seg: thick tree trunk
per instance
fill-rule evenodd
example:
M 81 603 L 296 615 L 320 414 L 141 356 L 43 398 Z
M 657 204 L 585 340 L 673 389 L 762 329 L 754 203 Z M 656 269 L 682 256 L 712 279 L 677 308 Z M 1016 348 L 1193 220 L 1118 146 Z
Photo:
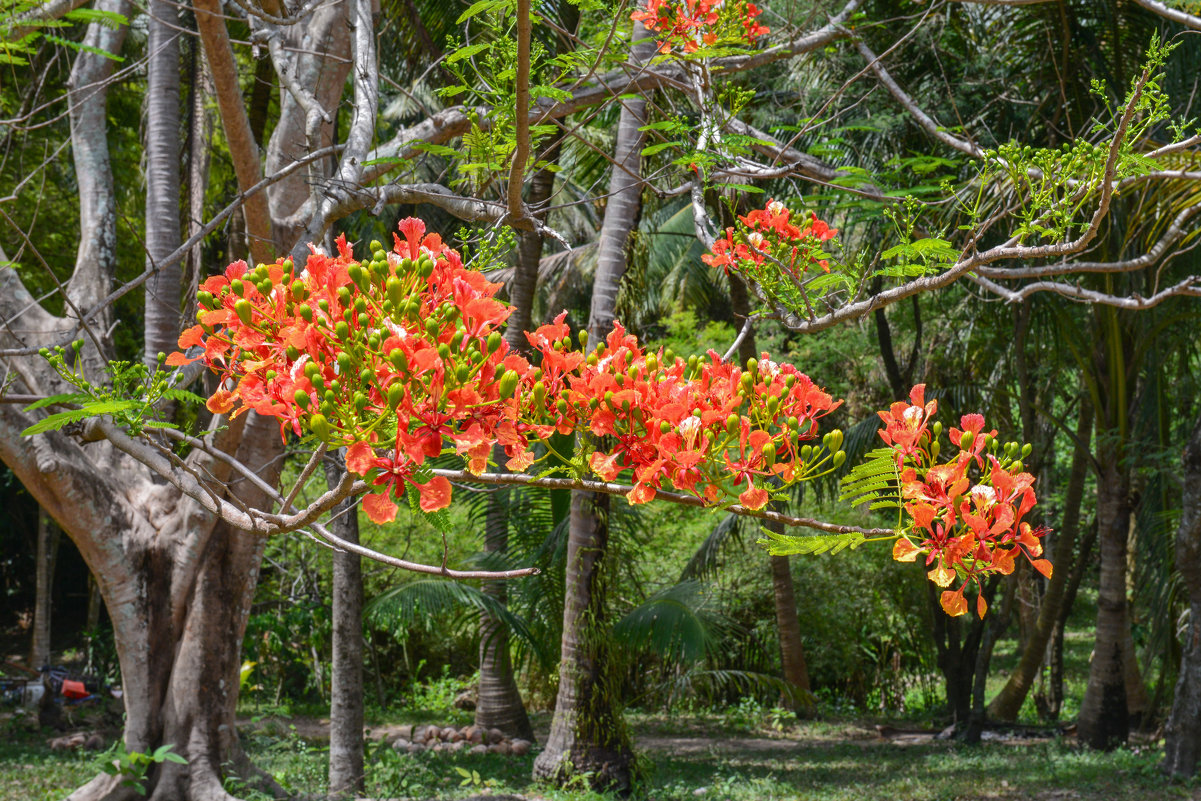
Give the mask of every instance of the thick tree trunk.
M 32 638 L 29 665 L 32 669 L 37 670 L 51 662 L 51 595 L 60 535 L 59 529 L 44 509 L 39 509 L 36 551 L 35 579 L 36 585 Z
M 608 656 L 608 632 L 604 617 L 604 596 L 608 535 L 608 496 L 576 492 L 572 498 L 566 569 L 566 588 L 559 690 L 548 743 L 534 763 L 534 777 L 564 783 L 574 776 L 583 776 L 591 787 L 622 792 L 630 789 L 632 753 L 618 707 L 617 691 Z
M 172 486 L 151 481 L 145 470 L 99 442 L 82 447 L 57 432 L 26 441 L 18 433 L 32 421 L 9 406 L 0 408 L 0 457 L 72 538 L 98 581 L 111 618 L 122 675 L 126 715 L 125 744 L 128 750 L 148 753 L 166 744 L 189 761 L 186 767 L 167 762 L 150 773 L 146 788 L 149 799 L 228 800 L 222 781 L 229 774 L 254 779 L 238 744 L 234 718 L 240 667 L 240 644 L 249 612 L 264 542 L 263 538 L 230 529 L 179 496 Z M 277 479 L 278 427 L 274 422 L 255 418 L 248 425 L 236 454 L 269 482 Z M 103 774 L 69 796 L 72 801 L 114 800 L 139 797 L 115 778 Z M 247 504 L 263 504 L 266 499 L 242 487 L 239 498 Z M 204 465 L 221 480 L 221 462 Z
M 144 362 L 151 371 L 157 367 L 157 354 L 174 351 L 179 334 L 182 272 L 180 260 L 166 262 L 166 257 L 180 246 L 180 74 L 178 5 L 170 0 L 150 0 L 147 6 L 148 26 L 148 81 L 146 94 L 145 169 L 146 197 L 145 220 L 145 243 L 147 266 L 158 269 L 146 282 L 144 342 Z
M 1188 594 L 1190 616 L 1182 647 L 1181 664 L 1171 711 L 1165 732 L 1165 759 L 1161 769 L 1170 776 L 1183 778 L 1194 775 L 1201 752 L 1201 417 L 1199 417 L 1184 451 L 1182 510 L 1176 536 L 1176 565 Z
M 328 793 L 330 799 L 344 799 L 356 797 L 363 790 L 364 774 L 363 634 L 362 617 L 364 599 L 360 555 L 336 551 L 333 555 L 332 630 L 333 648 L 331 675 L 330 747 Z M 358 502 L 352 498 L 336 507 L 334 521 L 330 524 L 336 535 L 351 543 L 359 543 Z M 324 467 L 329 487 L 334 487 L 345 472 L 344 455 L 327 456 Z
M 502 621 L 487 610 L 480 610 L 480 680 L 474 723 L 482 727 L 499 729 L 512 737 L 533 740 L 533 730 L 516 683 L 510 654 L 509 631 Z M 508 289 L 510 303 L 514 310 L 508 321 L 505 336 L 510 347 L 522 352 L 529 347 L 524 332 L 531 329 L 532 309 L 543 246 L 543 237 L 535 232 L 521 232 L 516 265 Z M 490 495 L 485 526 L 485 553 L 502 555 L 508 548 L 507 490 Z M 527 204 L 536 216 L 551 197 L 555 173 L 545 168 L 538 171 L 531 180 Z M 483 583 L 483 591 L 500 603 L 506 603 L 506 584 L 502 581 Z M 500 446 L 493 450 L 493 460 L 502 470 L 506 456 Z M 542 158 L 552 163 L 558 159 L 558 144 L 543 153 Z
M 794 691 L 789 703 L 795 710 L 808 713 L 812 711 L 812 698 L 809 676 L 803 646 L 800 622 L 796 607 L 795 588 L 791 572 L 791 558 L 787 556 L 769 556 L 769 565 L 773 591 L 773 601 L 784 681 Z M 737 275 L 729 275 L 731 308 L 738 326 L 750 314 L 751 310 L 746 286 Z M 759 355 L 755 342 L 754 331 L 750 330 L 740 343 L 738 357 L 743 364 Z M 779 524 L 771 523 L 768 527 L 782 528 Z
M 1071 571 L 1070 566 L 1079 527 L 1079 519 L 1084 487 L 1089 465 L 1091 435 L 1094 416 L 1092 404 L 1086 400 L 1082 400 L 1076 431 L 1076 446 L 1073 454 L 1064 505 L 1064 515 L 1056 543 L 1053 559 L 1054 571 L 1040 605 L 1037 621 L 1024 645 L 1019 663 L 1009 677 L 1005 685 L 989 705 L 988 715 L 996 720 L 1007 721 L 1015 720 L 1044 659 L 1051 634 L 1058 619 Z
M 1130 514 L 1129 475 L 1112 448 L 1104 448 L 1102 459 L 1102 469 L 1097 491 L 1098 531 L 1101 563 L 1095 643 L 1086 692 L 1081 705 L 1078 724 L 1080 741 L 1093 748 L 1108 749 L 1125 743 L 1129 733 L 1126 681 L 1126 651 L 1129 628 L 1126 593 L 1126 556 Z
M 333 120 L 351 69 L 351 29 L 349 23 L 351 4 L 342 0 L 335 0 L 317 6 L 307 24 L 283 30 L 284 48 L 292 67 L 292 80 L 310 94 L 331 121 L 306 119 L 306 111 L 281 81 L 280 90 L 280 118 L 271 135 L 266 154 L 266 169 L 270 174 L 318 149 L 332 144 L 334 133 Z M 308 220 L 292 216 L 320 189 L 320 182 L 329 174 L 328 163 L 323 159 L 271 186 L 268 192 L 272 220 L 277 221 L 274 234 L 277 249 L 285 253 L 300 237 Z
M 790 565 L 790 558 L 786 556 L 770 556 L 769 560 L 772 580 L 774 605 L 784 680 L 794 692 L 790 702 L 791 706 L 798 711 L 810 712 L 812 708 L 810 682 L 801 637 L 801 632 Z
M 608 683 L 608 634 L 604 621 L 605 554 L 608 537 L 608 496 L 573 492 L 566 572 L 566 596 L 561 648 L 560 683 L 550 737 L 534 765 L 534 777 L 564 784 L 572 775 L 589 774 L 590 786 L 627 791 L 631 783 L 632 750 L 617 706 L 616 688 Z M 619 117 L 609 195 L 598 240 L 598 256 L 588 326 L 591 343 L 600 343 L 612 328 L 621 280 L 626 271 L 630 237 L 641 213 L 641 154 L 645 136 L 639 129 L 646 124 L 646 100 L 639 97 L 624 101 Z M 648 33 L 640 23 L 634 23 L 635 63 L 649 58 Z
M 234 717 L 241 661 L 240 648 L 264 544 L 262 537 L 234 531 L 104 441 L 82 443 L 59 431 L 24 439 L 19 433 L 35 421 L 14 405 L 0 405 L 0 458 L 74 541 L 96 579 L 111 620 L 124 686 L 126 748 L 145 754 L 167 744 L 188 763 L 156 765 L 147 776 L 144 789 L 150 799 L 202 801 L 229 799 L 224 780 L 237 775 L 278 791 L 266 777 L 254 776 L 239 747 Z M 91 23 L 73 67 L 68 94 L 75 173 L 80 187 L 80 245 L 63 318 L 51 316 L 30 296 L 13 270 L 0 271 L 0 348 L 36 346 L 57 342 L 110 289 L 115 267 L 116 215 L 106 135 L 106 98 L 114 62 L 95 51 L 119 52 L 126 29 Z M 281 448 L 278 423 L 248 415 L 233 421 L 215 419 L 211 446 L 234 455 L 268 483 L 276 481 Z M 65 391 L 64 383 L 38 356 L 4 358 L 4 368 L 15 391 L 43 395 Z M 185 465 L 246 505 L 265 506 L 268 500 L 245 482 L 233 481 L 228 464 L 194 449 Z M 82 358 L 92 378 L 104 375 L 99 365 L 111 354 L 111 309 L 92 316 Z M 103 774 L 70 795 L 76 800 L 141 798 L 115 778 Z M 101 0 L 97 9 L 131 15 L 130 3 Z M 169 211 L 178 226 L 178 194 Z

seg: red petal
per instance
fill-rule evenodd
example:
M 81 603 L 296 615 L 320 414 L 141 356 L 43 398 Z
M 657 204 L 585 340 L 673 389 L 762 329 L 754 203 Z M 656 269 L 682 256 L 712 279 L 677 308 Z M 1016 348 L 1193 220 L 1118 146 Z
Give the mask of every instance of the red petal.
M 178 347 L 184 350 L 192 346 L 199 346 L 204 344 L 204 335 L 202 326 L 196 325 L 185 330 L 180 336 L 178 340 Z
M 1033 567 L 1041 573 L 1046 578 L 1050 579 L 1052 575 L 1052 564 L 1049 560 L 1043 559 L 1036 559 L 1032 561 Z
M 893 554 L 894 560 L 902 562 L 914 562 L 920 551 L 907 537 L 900 537 L 894 545 Z
M 946 591 L 941 594 L 940 602 L 943 609 L 949 616 L 956 617 L 967 613 L 967 603 L 963 593 L 963 588 L 957 591 Z
M 742 505 L 749 509 L 754 510 L 760 509 L 766 505 L 769 499 L 769 495 L 766 490 L 752 486 L 739 495 L 739 500 Z
M 233 393 L 223 389 L 219 389 L 206 401 L 206 407 L 212 412 L 216 414 L 222 414 L 226 413 L 233 408 L 234 402 L 234 398 Z
M 438 476 L 433 478 L 429 483 L 416 485 L 420 493 L 420 506 L 423 511 L 430 512 L 445 508 L 450 505 L 452 490 L 451 484 L 446 478 Z
M 377 459 L 371 447 L 368 443 L 360 441 L 353 444 L 347 449 L 345 461 L 348 470 L 356 475 L 364 476 L 377 464 Z
M 398 507 L 389 497 L 387 492 L 383 493 L 370 494 L 363 497 L 362 506 L 368 517 L 373 522 L 379 524 L 392 522 L 396 516 Z

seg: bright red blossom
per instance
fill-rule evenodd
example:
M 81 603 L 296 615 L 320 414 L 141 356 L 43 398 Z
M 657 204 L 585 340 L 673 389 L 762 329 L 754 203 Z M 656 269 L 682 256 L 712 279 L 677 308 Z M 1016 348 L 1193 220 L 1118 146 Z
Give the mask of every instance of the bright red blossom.
M 299 273 L 288 260 L 250 270 L 240 261 L 205 281 L 199 296 L 199 324 L 180 336 L 180 348 L 204 348 L 194 359 L 176 352 L 168 361 L 175 366 L 200 358 L 222 378 L 222 386 L 207 403 L 214 412 L 238 415 L 249 409 L 281 420 L 281 433 L 310 431 L 332 447 L 347 446 L 347 468 L 377 488 L 362 500 L 369 518 L 384 523 L 396 517 L 396 499 L 411 486 L 428 512 L 448 506 L 452 489 L 447 479 L 430 475 L 425 460 L 449 451 L 460 455 L 471 472 L 485 472 L 494 443 L 503 447 L 508 470 L 525 471 L 539 458 L 533 446 L 557 431 L 567 434 L 585 430 L 604 438 L 583 463 L 608 482 L 629 469 L 634 480 L 629 502 L 648 502 L 663 488 L 694 494 L 709 503 L 737 502 L 756 510 L 768 503 L 767 478 L 800 481 L 810 472 L 800 456 L 799 444 L 817 435 L 817 420 L 839 405 L 796 368 L 761 358 L 741 369 L 714 354 L 686 361 L 646 350 L 618 324 L 590 355 L 572 348 L 565 315 L 527 335 L 537 365 L 509 349 L 498 330 L 511 311 L 494 297 L 499 286 L 463 266 L 459 256 L 415 218 L 402 220 L 390 254 L 377 247 L 370 261 L 359 262 L 341 237 L 335 257 L 314 250 Z
M 647 0 L 645 6 L 631 14 L 631 19 L 642 22 L 647 30 L 657 32 L 660 54 L 670 54 L 674 48 L 681 48 L 685 54 L 695 53 L 703 46 L 712 46 L 722 40 L 739 41 L 750 44 L 769 33 L 769 29 L 756 21 L 762 12 L 757 6 L 744 0 Z
M 914 386 L 908 403 L 897 403 L 879 415 L 886 426 L 879 433 L 896 454 L 903 508 L 911 523 L 893 547 L 894 560 L 909 562 L 924 554 L 930 581 L 946 589 L 958 578 L 964 579 L 958 588 L 943 591 L 940 604 L 952 616 L 966 613 L 968 607 L 964 592 L 971 583 L 980 588 L 982 578 L 991 573 L 1012 574 L 1016 557 L 1022 553 L 1044 576 L 1051 576 L 1051 564 L 1042 555 L 1041 539 L 1046 529 L 1034 529 L 1022 519 L 1036 504 L 1032 474 L 1013 470 L 1014 462 L 994 456 L 996 430 L 984 433 L 984 418 L 979 414 L 964 415 L 958 428 L 950 428 L 950 441 L 960 449 L 947 462 L 938 461 L 937 430 L 927 425 L 937 408 L 936 401 L 924 402 L 924 385 Z M 977 613 L 983 616 L 988 606 L 981 593 L 977 593 Z
M 725 237 L 714 241 L 711 254 L 702 256 L 703 262 L 711 266 L 739 272 L 753 271 L 767 262 L 777 265 L 794 280 L 799 282 L 807 271 L 816 266 L 825 272 L 829 272 L 829 263 L 821 246 L 839 233 L 812 213 L 799 226 L 791 220 L 792 212 L 782 202 L 770 200 L 765 207 L 739 217 L 740 226 L 726 228 Z

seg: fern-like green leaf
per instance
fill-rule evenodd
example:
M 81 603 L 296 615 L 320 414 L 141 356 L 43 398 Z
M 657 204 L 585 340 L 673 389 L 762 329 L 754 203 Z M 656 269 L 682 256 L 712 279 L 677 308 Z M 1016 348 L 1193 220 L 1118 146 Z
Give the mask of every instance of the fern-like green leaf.
M 38 400 L 23 409 L 27 412 L 32 411 L 49 406 L 68 403 L 75 404 L 84 404 L 91 400 L 91 396 L 81 393 L 66 393 L 47 397 Z
M 108 401 L 86 405 L 81 409 L 53 414 L 24 430 L 21 436 L 30 436 L 60 429 L 69 424 L 81 421 L 90 417 L 107 414 L 111 414 L 140 406 L 138 402 L 126 400 Z
M 869 504 L 871 508 L 894 508 L 900 504 L 900 479 L 892 449 L 885 447 L 876 449 L 865 454 L 864 460 L 855 466 L 841 482 L 840 501 L 846 501 L 852 505 Z
M 867 539 L 862 533 L 854 532 L 843 534 L 794 535 L 777 533 L 763 528 L 763 532 L 767 536 L 758 540 L 757 543 L 765 547 L 772 556 L 783 556 L 797 554 L 809 555 L 827 553 L 835 554 L 845 549 L 855 549 Z

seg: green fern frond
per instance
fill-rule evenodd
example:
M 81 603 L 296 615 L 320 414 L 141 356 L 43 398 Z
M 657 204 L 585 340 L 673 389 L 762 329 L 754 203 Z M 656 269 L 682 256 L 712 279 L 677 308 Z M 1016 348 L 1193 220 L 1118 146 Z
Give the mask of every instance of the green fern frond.
M 848 502 L 852 505 L 870 504 L 870 508 L 894 508 L 900 505 L 900 476 L 896 465 L 894 451 L 890 448 L 878 448 L 865 454 L 863 461 L 856 465 L 842 481 L 839 500 Z
M 53 414 L 24 430 L 21 436 L 30 436 L 60 429 L 68 424 L 80 422 L 90 417 L 115 413 L 128 410 L 140 406 L 136 401 L 124 400 L 120 401 L 108 401 L 86 405 L 80 409 Z
M 767 535 L 756 542 L 765 547 L 772 556 L 783 556 L 797 554 L 810 555 L 828 553 L 835 554 L 845 549 L 853 550 L 867 540 L 864 534 L 857 532 L 838 534 L 793 535 L 774 532 L 764 528 L 763 533 Z

